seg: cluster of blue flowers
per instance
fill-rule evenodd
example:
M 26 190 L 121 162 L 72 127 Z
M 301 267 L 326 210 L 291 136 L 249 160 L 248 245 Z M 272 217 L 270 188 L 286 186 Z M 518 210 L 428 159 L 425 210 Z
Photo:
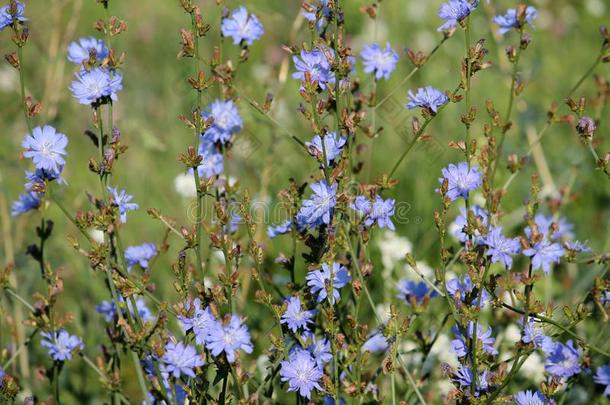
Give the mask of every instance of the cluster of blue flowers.
M 451 347 L 458 357 L 462 358 L 469 355 L 469 350 L 468 340 L 472 340 L 474 337 L 474 332 L 475 326 L 474 322 L 470 321 L 467 326 L 466 331 L 466 336 L 462 335 L 462 334 L 457 327 L 453 328 L 453 331 L 456 337 L 451 343 Z M 493 346 L 495 342 L 495 338 L 492 337 L 492 330 L 490 326 L 486 331 L 480 324 L 475 325 L 477 329 L 476 337 L 477 341 L 476 350 L 478 350 L 479 344 L 483 350 L 489 354 L 494 356 L 498 354 L 498 352 Z
M 92 66 L 87 63 L 92 55 L 95 62 L 101 62 L 107 57 L 109 52 L 107 46 L 104 41 L 93 37 L 84 37 L 69 44 L 67 59 L 76 65 L 79 69 L 75 74 L 75 78 L 70 85 L 70 89 L 73 95 L 80 104 L 96 107 L 101 104 L 117 101 L 118 99 L 117 93 L 123 89 L 122 82 L 123 78 L 120 72 L 113 68 L 109 68 L 105 65 L 98 63 Z
M 187 305 L 187 309 L 192 310 L 192 315 L 179 317 L 183 330 L 194 334 L 197 344 L 202 345 L 211 352 L 214 357 L 219 357 L 223 352 L 230 363 L 235 362 L 238 349 L 248 353 L 252 353 L 253 347 L 247 326 L 243 322 L 242 318 L 235 314 L 233 314 L 224 322 L 215 318 L 209 307 L 203 308 L 200 300 L 197 297 L 191 304 Z
M 369 227 L 375 224 L 381 229 L 386 228 L 394 231 L 395 227 L 391 219 L 395 212 L 395 200 L 390 198 L 385 200 L 377 194 L 372 202 L 365 196 L 356 196 L 354 202 L 349 206 L 361 216 L 363 225 Z
M 588 247 L 582 242 L 572 240 L 571 225 L 563 218 L 555 219 L 540 213 L 536 214 L 533 221 L 536 227 L 536 232 L 532 232 L 530 226 L 525 227 L 524 232 L 526 236 L 528 247 L 522 248 L 521 238 L 508 238 L 503 235 L 502 227 L 490 225 L 487 210 L 477 205 L 473 205 L 470 209 L 473 216 L 487 233 L 484 236 L 480 229 L 475 229 L 473 235 L 468 235 L 464 232 L 467 225 L 466 210 L 462 208 L 460 214 L 453 223 L 454 234 L 459 241 L 464 243 L 469 240 L 475 245 L 481 245 L 486 247 L 486 253 L 493 263 L 501 263 L 508 269 L 512 268 L 514 255 L 522 253 L 526 256 L 531 257 L 533 270 L 543 269 L 547 275 L 553 263 L 558 263 L 568 250 L 576 252 L 589 251 Z M 461 162 L 457 166 L 452 164 L 442 170 L 443 177 L 439 179 L 440 184 L 447 182 L 447 189 L 446 196 L 452 201 L 456 201 L 459 197 L 468 198 L 470 193 L 479 187 L 482 182 L 480 170 L 475 166 L 470 167 L 466 162 Z
M 128 308 L 130 315 L 135 316 L 137 311 L 137 314 L 143 322 L 148 322 L 153 321 L 155 317 L 143 298 L 139 297 L 135 300 L 136 304 L 136 308 L 132 307 L 131 302 L 126 302 L 124 298 L 121 295 L 118 300 Z M 117 314 L 117 310 L 114 302 L 108 301 L 102 301 L 100 304 L 96 305 L 96 311 L 103 316 L 106 322 L 112 322 Z M 122 309 L 122 314 L 126 316 L 126 311 Z

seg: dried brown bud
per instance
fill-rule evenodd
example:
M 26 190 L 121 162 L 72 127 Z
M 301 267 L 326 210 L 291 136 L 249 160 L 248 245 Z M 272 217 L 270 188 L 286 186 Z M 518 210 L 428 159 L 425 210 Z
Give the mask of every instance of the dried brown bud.
M 17 69 L 21 68 L 20 67 L 20 61 L 16 52 L 11 52 L 13 53 L 9 53 L 4 56 L 5 60 L 12 66 Z

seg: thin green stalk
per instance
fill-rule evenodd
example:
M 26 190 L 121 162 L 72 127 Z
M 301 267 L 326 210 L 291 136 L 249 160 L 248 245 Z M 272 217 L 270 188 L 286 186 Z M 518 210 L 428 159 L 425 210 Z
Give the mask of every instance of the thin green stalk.
M 60 397 L 59 382 L 59 377 L 58 362 L 54 361 L 52 368 L 52 373 L 53 393 L 54 403 L 58 405 L 62 404 L 61 403 Z
M 414 74 L 418 72 L 425 64 L 425 63 L 429 62 L 432 57 L 440 48 L 446 41 L 449 37 L 444 36 L 441 40 L 433 49 L 427 57 L 425 61 L 422 65 L 414 67 L 397 86 L 395 86 L 393 90 L 385 97 L 374 106 L 374 111 L 380 107 L 391 98 L 394 94 L 400 90 L 402 86 L 408 82 Z
M 23 54 L 22 47 L 18 45 L 17 52 L 19 63 L 19 67 L 18 69 L 19 73 L 20 85 L 20 91 L 22 107 L 26 124 L 30 133 L 32 133 L 32 125 L 31 120 L 29 116 L 27 107 L 26 103 L 25 86 L 25 78 L 23 72 Z
M 205 270 L 203 266 L 202 259 L 202 253 L 203 249 L 202 238 L 203 221 L 202 216 L 203 193 L 200 186 L 200 179 L 197 168 L 194 168 L 193 170 L 197 193 L 196 220 L 196 243 L 197 245 L 194 250 L 196 255 L 197 265 L 198 270 L 201 275 L 202 279 L 202 283 L 204 283 L 205 274 Z
M 203 212 L 203 193 L 201 189 L 199 173 L 197 168 L 193 168 L 195 185 L 197 190 L 196 221 L 196 244 L 195 251 L 197 263 L 197 268 L 201 276 L 201 281 L 205 286 L 205 272 L 202 261 L 203 253 L 202 235 L 203 225 L 202 210 Z M 201 64 L 200 52 L 199 37 L 195 13 L 191 12 L 191 27 L 194 37 L 194 39 L 195 79 L 197 79 L 201 69 L 200 62 Z M 196 104 L 196 109 L 197 113 L 201 113 L 202 103 L 202 93 L 200 89 L 197 89 Z M 198 138 L 201 132 L 201 128 L 197 125 L 195 129 L 195 137 Z
M 352 258 L 352 262 L 355 268 L 357 277 L 358 277 L 366 296 L 372 311 L 377 322 L 378 326 L 382 325 L 382 321 L 377 312 L 376 307 L 361 271 L 355 251 L 349 238 L 349 229 L 346 229 L 346 238 L 348 245 L 349 252 Z M 409 383 L 422 404 L 426 404 L 426 403 L 413 378 L 407 368 L 405 363 L 400 352 L 398 359 L 407 377 Z
M 414 135 L 412 141 L 408 144 L 406 149 L 395 164 L 392 169 L 389 173 L 388 177 L 391 178 L 398 168 L 402 162 L 409 153 L 413 147 L 422 136 L 426 128 L 440 113 L 448 104 L 447 103 L 438 108 L 437 112 L 426 119 L 422 125 L 419 129 Z M 459 87 L 454 91 L 454 93 L 458 91 Z
M 93 242 L 92 238 L 82 229 L 78 225 L 74 217 L 68 211 L 60 200 L 56 198 L 53 192 L 53 186 L 49 183 L 47 186 L 46 194 L 50 201 L 56 204 L 57 206 L 64 215 L 76 228 L 91 244 Z
M 496 157 L 494 162 L 490 179 L 490 187 L 493 189 L 494 180 L 502 153 L 508 127 L 507 126 L 510 119 L 514 103 L 515 95 L 515 89 L 517 81 L 517 75 L 519 62 L 522 51 L 521 43 L 523 42 L 524 34 L 523 26 L 519 30 L 520 34 L 519 45 L 516 52 L 515 58 L 513 62 L 513 68 L 511 78 L 511 82 L 508 106 L 504 117 L 502 123 L 504 127 L 501 132 L 500 138 L 496 152 Z
M 465 28 L 465 43 L 466 53 L 465 57 L 466 67 L 466 82 L 464 92 L 465 90 L 465 102 L 466 116 L 468 116 L 470 112 L 471 105 L 470 101 L 471 79 L 471 74 L 470 45 L 471 41 L 470 34 L 470 26 L 471 18 L 469 15 L 466 19 Z M 466 130 L 465 147 L 466 155 L 466 159 L 470 167 L 470 123 L 469 121 L 465 124 Z M 474 374 L 476 375 L 476 371 Z
M 567 95 L 567 97 L 571 97 L 578 89 L 584 82 L 594 71 L 600 63 L 603 57 L 604 51 L 604 47 L 602 47 L 599 54 L 592 65 L 589 68 L 581 77 L 577 82 L 570 90 Z M 549 128 L 553 122 L 548 119 L 543 128 L 539 133 L 535 141 L 531 144 L 526 156 L 529 156 L 532 152 L 534 146 L 538 144 L 541 140 L 544 134 Z M 512 182 L 516 176 L 522 170 L 517 170 L 512 174 L 503 186 L 503 190 L 506 190 Z
M 10 287 L 5 287 L 4 289 L 7 293 L 15 298 L 31 312 L 35 312 L 35 309 L 22 297 L 15 291 Z
M 39 328 L 35 328 L 30 335 L 19 347 L 12 355 L 2 366 L 3 371 L 8 369 L 8 368 L 15 360 L 19 355 L 31 342 L 39 330 Z M 25 305 L 29 305 L 27 302 L 21 302 Z
M 312 114 L 317 131 L 315 132 L 320 132 L 323 156 L 323 160 L 322 167 L 324 175 L 326 181 L 330 186 L 330 177 L 328 171 L 327 162 L 327 156 L 325 144 L 324 139 L 322 132 L 323 128 L 319 115 L 317 111 L 317 97 L 314 93 L 312 96 L 312 100 L 311 104 L 312 108 Z
M 225 375 L 223 379 L 222 388 L 219 397 L 219 401 L 218 399 L 219 404 L 223 405 L 225 404 L 227 385 L 228 379 L 228 375 Z

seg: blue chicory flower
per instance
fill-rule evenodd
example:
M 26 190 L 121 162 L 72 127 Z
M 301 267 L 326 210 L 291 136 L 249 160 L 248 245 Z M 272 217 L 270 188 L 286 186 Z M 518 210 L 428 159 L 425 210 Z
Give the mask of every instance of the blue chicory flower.
M 75 74 L 76 79 L 72 83 L 70 87 L 74 97 L 78 100 L 80 104 L 87 105 L 92 105 L 104 102 L 106 97 L 113 101 L 119 100 L 117 94 L 122 88 L 122 75 L 116 71 L 110 71 L 97 67 L 95 67 L 89 71 L 83 70 Z
M 460 366 L 456 373 L 454 374 L 453 379 L 454 383 L 458 384 L 463 391 L 469 394 L 469 387 L 472 385 L 474 376 L 472 370 L 469 368 L 464 366 Z M 486 391 L 489 387 L 489 382 L 491 377 L 491 373 L 485 368 L 479 375 L 477 382 L 475 396 L 477 396 L 482 392 Z
M 214 143 L 218 142 L 225 144 L 230 141 L 231 137 L 240 131 L 243 127 L 243 121 L 237 108 L 232 100 L 224 101 L 216 100 L 209 105 L 208 109 L 201 114 L 204 120 L 213 119 L 212 124 L 207 128 L 203 134 L 203 140 Z
M 523 254 L 529 257 L 532 257 L 532 266 L 534 270 L 542 268 L 545 274 L 548 274 L 553 263 L 559 263 L 561 258 L 565 255 L 565 251 L 559 243 L 553 243 L 546 239 L 536 243 L 531 247 L 523 251 Z
M 443 177 L 439 178 L 439 183 L 443 184 L 445 178 L 448 182 L 447 196 L 451 201 L 455 201 L 458 197 L 468 198 L 470 192 L 471 192 L 477 188 L 482 184 L 482 175 L 480 171 L 476 166 L 470 167 L 467 162 L 460 162 L 457 166 L 453 164 L 449 164 L 447 167 L 442 169 L 442 173 Z
M 532 343 L 536 349 L 542 347 L 546 337 L 541 329 L 535 324 L 534 319 L 530 317 L 523 327 L 523 334 L 521 340 L 527 344 Z
M 538 230 L 542 237 L 554 241 L 563 238 L 573 238 L 572 230 L 574 226 L 565 219 L 566 218 L 561 217 L 556 220 L 553 217 L 538 213 L 534 218 L 534 222 Z M 526 235 L 530 240 L 532 237 L 532 230 L 528 225 L 524 230 Z
M 120 221 L 123 223 L 127 223 L 127 212 L 130 211 L 135 210 L 139 208 L 138 204 L 130 202 L 134 196 L 127 194 L 125 190 L 118 191 L 118 188 L 107 187 L 107 189 L 111 194 L 113 204 L 117 206 L 119 210 Z
M 286 325 L 295 334 L 300 327 L 304 331 L 308 331 L 309 325 L 313 323 L 312 319 L 315 315 L 316 311 L 303 309 L 301 301 L 298 296 L 292 296 L 287 301 L 287 306 L 285 311 L 281 318 L 281 323 Z
M 376 223 L 381 229 L 386 228 L 391 230 L 395 230 L 395 227 L 391 219 L 395 211 L 395 199 L 384 199 L 377 194 L 374 201 L 372 203 L 366 196 L 357 196 L 352 204 L 349 206 L 363 216 L 363 224 L 369 227 Z
M 303 339 L 306 340 L 311 339 L 311 343 L 307 345 L 306 349 L 311 355 L 321 369 L 323 369 L 323 366 L 331 361 L 333 357 L 331 346 L 329 339 L 324 337 L 320 338 L 316 338 L 312 333 L 303 333 Z
M 475 287 L 469 275 L 465 274 L 461 279 L 458 277 L 452 279 L 447 282 L 446 287 L 449 295 L 460 300 L 461 302 L 466 303 L 471 300 L 470 305 L 477 305 L 481 308 L 483 308 L 490 298 L 489 294 L 484 289 L 481 293 L 481 301 L 478 303 L 478 291 L 475 296 Z
M 336 198 L 337 184 L 329 185 L 324 181 L 319 181 L 321 182 L 311 184 L 310 186 L 314 193 L 310 199 L 303 199 L 302 206 L 297 215 L 297 222 L 302 225 L 309 227 L 315 227 L 321 225 L 322 223 L 327 225 L 330 224 L 332 213 L 336 203 Z
M 306 275 L 307 284 L 310 288 L 311 294 L 315 296 L 318 303 L 328 299 L 331 305 L 340 299 L 339 289 L 343 287 L 352 280 L 347 268 L 346 268 L 338 263 L 334 262 L 330 265 L 324 262 L 321 269 L 311 271 Z M 328 289 L 331 285 L 331 276 L 332 278 L 332 294 L 328 295 L 327 287 Z
M 248 14 L 247 9 L 242 6 L 233 11 L 229 17 L 222 20 L 221 29 L 223 36 L 232 38 L 235 45 L 238 45 L 244 41 L 247 45 L 252 45 L 252 43 L 260 38 L 264 32 L 263 26 L 254 14 Z
M 387 338 L 379 331 L 372 334 L 362 346 L 360 351 L 364 352 L 367 351 L 371 353 L 378 353 L 385 352 L 389 347 L 389 343 L 388 345 Z
M 398 55 L 391 47 L 388 42 L 383 50 L 377 43 L 373 43 L 364 47 L 361 55 L 363 59 L 364 69 L 365 73 L 374 73 L 376 81 L 382 79 L 380 78 L 388 79 L 394 70 L 399 59 Z
M 11 209 L 11 215 L 14 217 L 36 209 L 40 206 L 42 194 L 33 191 L 29 191 L 20 195 L 18 199 L 12 202 Z
M 71 359 L 74 351 L 81 350 L 84 348 L 84 344 L 81 338 L 75 335 L 71 335 L 66 331 L 62 329 L 54 332 L 43 332 L 42 335 L 43 338 L 41 342 L 42 347 L 46 348 L 50 357 L 54 360 L 60 362 L 64 362 Z
M 521 24 L 528 24 L 532 25 L 533 21 L 537 16 L 537 9 L 531 6 L 528 6 L 525 11 L 524 21 L 520 23 L 517 16 L 517 9 L 508 9 L 505 15 L 498 15 L 493 18 L 493 22 L 500 27 L 499 32 L 503 35 L 510 31 L 512 28 L 517 29 L 521 28 Z
M 81 37 L 78 41 L 74 41 L 69 44 L 67 49 L 68 51 L 67 59 L 71 62 L 79 65 L 88 60 L 92 51 L 94 50 L 97 61 L 102 60 L 108 56 L 108 48 L 103 40 L 93 37 Z
M 311 399 L 311 392 L 315 389 L 322 391 L 324 389 L 320 386 L 319 382 L 323 375 L 323 372 L 307 350 L 298 349 L 290 353 L 287 360 L 281 363 L 280 372 L 280 377 L 282 382 L 288 382 L 288 392 L 298 392 L 300 396 Z
M 116 313 L 116 308 L 113 301 L 102 301 L 100 304 L 96 305 L 96 310 L 99 314 L 103 315 L 106 322 L 111 322 L 114 320 Z M 152 321 L 156 318 L 154 316 L 146 304 L 145 300 L 142 298 L 137 298 L 136 303 L 136 309 L 139 316 L 142 321 L 147 322 Z M 125 305 L 129 308 L 130 314 L 135 315 L 134 309 L 130 302 L 126 302 Z M 125 300 L 122 296 L 118 298 L 121 302 L 125 302 Z M 122 312 L 125 314 L 125 311 Z
M 25 5 L 19 1 L 15 1 L 15 9 L 11 9 L 11 3 L 7 4 L 0 9 L 0 31 L 9 26 L 13 24 L 17 21 L 24 22 L 28 20 L 24 15 L 25 9 Z
M 217 151 L 213 143 L 207 141 L 202 139 L 199 145 L 198 152 L 202 159 L 199 166 L 197 167 L 199 178 L 208 179 L 220 175 L 224 169 L 224 159 L 222 154 Z
M 315 23 L 317 31 L 321 32 L 324 28 L 331 20 L 331 15 L 332 11 L 328 4 L 328 0 L 319 0 L 319 5 L 316 7 L 316 11 L 309 11 L 303 10 L 302 15 L 309 21 Z M 311 3 L 310 6 L 314 6 Z
M 478 0 L 473 3 L 467 0 L 449 0 L 441 5 L 438 12 L 438 16 L 445 21 L 442 25 L 438 27 L 437 31 L 446 31 L 455 28 L 458 24 L 460 22 L 470 15 L 476 8 L 478 4 Z
M 192 316 L 178 316 L 178 320 L 180 321 L 182 328 L 184 332 L 192 331 L 194 333 L 197 344 L 204 345 L 208 343 L 208 338 L 211 330 L 216 327 L 216 319 L 211 311 L 210 307 L 202 308 L 201 300 L 197 298 L 194 299 L 192 304 L 193 308 L 193 312 Z M 187 310 L 190 310 L 191 304 L 187 304 Z
M 234 363 L 237 350 L 242 350 L 247 353 L 252 353 L 253 347 L 248 329 L 246 325 L 242 324 L 242 319 L 237 315 L 233 314 L 227 324 L 223 324 L 218 321 L 213 324 L 207 338 L 206 348 L 211 352 L 214 357 L 218 357 L 223 351 L 229 363 Z
M 608 364 L 599 367 L 594 377 L 594 381 L 598 384 L 606 386 L 603 395 L 606 396 L 610 396 L 610 364 Z
M 417 304 L 422 304 L 422 303 L 427 295 L 431 299 L 439 294 L 435 291 L 430 289 L 426 283 L 422 281 L 418 282 L 404 278 L 399 281 L 397 285 L 398 293 L 398 298 L 404 300 L 407 304 L 411 304 L 413 299 Z
M 63 166 L 59 166 L 59 173 L 54 172 L 46 170 L 36 169 L 33 171 L 26 171 L 25 174 L 26 180 L 25 187 L 27 191 L 31 191 L 38 185 L 44 185 L 45 182 L 49 182 L 57 180 L 57 182 L 61 184 L 65 184 L 65 180 L 61 176 L 61 171 L 63 170 Z
M 545 363 L 545 370 L 550 374 L 555 377 L 566 379 L 581 372 L 582 368 L 580 364 L 581 356 L 581 350 L 575 346 L 572 340 L 570 340 L 565 344 L 553 341 L 550 337 L 546 337 L 542 345 L 542 349 L 546 356 Z
M 143 269 L 148 269 L 149 261 L 157 255 L 157 249 L 155 244 L 149 243 L 145 243 L 140 245 L 127 247 L 124 253 L 127 265 L 129 272 L 133 266 L 138 265 Z
M 508 270 L 512 267 L 512 256 L 518 254 L 521 249 L 520 241 L 519 238 L 507 238 L 502 235 L 502 228 L 498 227 L 492 226 L 482 242 L 488 247 L 486 254 L 491 257 L 491 262 L 496 263 L 501 262 Z
M 168 342 L 165 348 L 165 353 L 162 359 L 165 365 L 165 371 L 177 379 L 184 375 L 194 378 L 195 374 L 194 369 L 204 365 L 204 361 L 197 352 L 194 346 L 184 344 L 180 342 L 176 343 Z
M 492 337 L 492 330 L 490 326 L 486 331 L 480 324 L 477 324 L 477 331 L 476 338 L 484 351 L 492 355 L 497 355 L 498 351 L 492 346 L 495 342 L 495 338 Z M 465 357 L 469 352 L 469 346 L 466 337 L 463 336 L 457 327 L 453 327 L 453 331 L 456 337 L 451 343 L 452 350 L 456 353 L 458 357 Z M 474 322 L 469 320 L 466 331 L 468 339 L 472 339 L 474 335 Z
M 290 232 L 292 228 L 292 220 L 287 220 L 275 226 L 268 226 L 267 230 L 267 234 L 270 239 L 272 239 L 280 235 L 286 234 Z
M 324 147 L 322 144 L 322 140 L 320 135 L 316 135 L 311 142 L 307 142 L 305 143 L 310 154 L 315 157 L 323 160 L 325 151 L 326 155 L 326 163 L 328 167 L 335 162 L 340 155 L 347 141 L 346 137 L 337 137 L 336 132 L 331 132 L 324 135 Z
M 408 109 L 421 108 L 427 109 L 434 114 L 438 112 L 438 109 L 449 101 L 449 99 L 445 93 L 431 86 L 426 86 L 426 87 L 418 89 L 416 93 L 414 93 L 409 89 L 408 95 L 409 101 L 406 106 Z
M 517 393 L 513 396 L 513 401 L 514 399 L 516 405 L 543 405 L 550 404 L 547 398 L 543 394 L 538 391 L 533 391 L 527 390 L 525 391 L 521 391 Z
M 464 229 L 467 224 L 466 208 L 460 208 L 460 214 L 453 223 L 453 228 L 455 228 L 454 235 L 460 242 L 465 243 L 469 238 Z M 470 209 L 474 215 L 476 219 L 478 219 L 483 227 L 487 227 L 488 223 L 488 212 L 483 208 L 478 205 L 472 205 Z M 476 229 L 472 238 L 472 242 L 476 245 L 483 243 L 484 239 L 480 231 Z
M 61 169 L 65 163 L 64 157 L 67 153 L 65 149 L 68 143 L 66 135 L 58 132 L 52 126 L 47 125 L 33 128 L 32 133 L 27 135 L 22 142 L 22 146 L 25 150 L 23 156 L 31 159 L 37 169 L 59 175 Z
M 293 78 L 298 79 L 305 83 L 307 73 L 311 81 L 317 83 L 319 87 L 323 90 L 325 89 L 327 84 L 335 82 L 335 77 L 325 54 L 321 50 L 315 49 L 310 51 L 302 50 L 300 56 L 294 55 L 293 60 L 297 71 L 292 74 Z

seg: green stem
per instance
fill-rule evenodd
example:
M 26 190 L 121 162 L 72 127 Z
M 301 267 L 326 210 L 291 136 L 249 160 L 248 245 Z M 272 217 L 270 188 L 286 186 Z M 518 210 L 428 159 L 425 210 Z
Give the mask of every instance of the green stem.
M 20 90 L 21 100 L 24 116 L 29 132 L 32 133 L 32 125 L 31 120 L 29 116 L 27 107 L 26 103 L 25 86 L 25 78 L 23 72 L 23 54 L 22 47 L 18 45 L 17 52 L 19 61 L 19 65 L 18 72 L 19 70 Z
M 220 393 L 219 400 L 218 399 L 219 404 L 224 405 L 225 403 L 226 394 L 228 378 L 228 375 L 225 375 L 223 379 L 222 389 Z
M 400 90 L 400 88 L 410 80 L 412 76 L 416 73 L 423 67 L 425 63 L 429 62 L 431 58 L 440 48 L 445 42 L 448 39 L 445 35 L 441 40 L 433 49 L 427 57 L 425 61 L 422 65 L 414 67 L 400 83 L 385 97 L 374 106 L 374 111 L 380 107 L 392 97 L 396 92 Z
M 60 200 L 56 198 L 53 192 L 53 186 L 49 183 L 47 185 L 46 194 L 50 201 L 56 204 L 57 206 L 64 215 L 76 228 L 91 244 L 93 242 L 92 238 L 80 227 L 73 216 L 69 212 Z
M 470 45 L 471 41 L 470 34 L 470 26 L 471 18 L 469 15 L 466 19 L 465 28 L 465 43 L 466 53 L 465 58 L 466 66 L 466 70 L 465 97 L 465 102 L 466 116 L 469 116 L 470 112 L 471 105 L 470 101 L 471 79 L 471 74 Z M 471 124 L 468 118 L 466 125 L 465 123 L 466 130 L 465 147 L 466 159 L 470 167 L 470 128 Z M 475 377 L 473 380 L 473 384 L 476 379 Z M 476 372 L 472 373 L 476 376 Z
M 53 392 L 54 404 L 60 405 L 61 403 L 60 397 L 59 382 L 59 377 L 58 362 L 55 361 L 52 367 Z
M 12 355 L 2 366 L 3 371 L 8 369 L 8 368 L 15 360 L 19 355 L 31 342 L 39 330 L 39 328 L 35 328 L 28 338 L 26 339 Z M 27 302 L 21 302 L 25 305 L 29 305 Z
M 438 108 L 437 112 L 433 115 L 427 118 L 418 131 L 414 135 L 412 141 L 408 144 L 406 149 L 393 167 L 388 176 L 390 179 L 398 168 L 402 162 L 409 153 L 413 147 L 422 136 L 426 128 L 438 115 L 447 105 L 447 103 Z M 459 87 L 454 91 L 454 93 L 458 91 Z
M 348 245 L 349 252 L 352 258 L 352 262 L 355 268 L 357 277 L 358 277 L 372 311 L 377 322 L 378 326 L 382 325 L 382 321 L 378 314 L 372 297 L 362 274 L 355 251 L 349 238 L 349 229 L 346 229 L 346 233 L 345 235 Z M 412 376 L 408 370 L 405 363 L 402 359 L 402 355 L 399 353 L 398 361 L 400 362 L 409 383 L 416 394 L 416 395 L 422 404 L 427 404 L 423 397 Z
M 202 257 L 203 248 L 202 239 L 202 228 L 203 222 L 202 215 L 203 193 L 201 189 L 200 183 L 200 179 L 197 168 L 193 168 L 194 178 L 197 194 L 196 217 L 196 242 L 195 253 L 197 262 L 197 266 L 198 270 L 201 275 L 202 279 L 202 283 L 204 283 L 205 274 L 205 270 L 203 266 Z
M 502 122 L 503 128 L 500 135 L 500 140 L 497 147 L 495 159 L 490 179 L 490 187 L 493 191 L 493 186 L 495 177 L 499 163 L 500 162 L 504 143 L 514 103 L 515 95 L 515 90 L 517 79 L 518 66 L 522 50 L 521 43 L 523 42 L 524 34 L 523 28 L 519 28 L 520 36 L 519 43 L 513 63 L 513 68 L 511 78 L 511 82 L 508 106 L 504 118 Z

